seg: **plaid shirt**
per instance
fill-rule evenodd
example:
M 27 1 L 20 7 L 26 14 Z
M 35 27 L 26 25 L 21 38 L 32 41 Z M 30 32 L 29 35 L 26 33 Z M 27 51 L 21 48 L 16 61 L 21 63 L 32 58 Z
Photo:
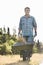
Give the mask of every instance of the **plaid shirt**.
M 36 27 L 37 27 L 37 25 L 34 17 L 32 16 L 31 16 L 27 18 L 25 17 L 27 16 L 23 16 L 20 18 L 19 29 L 22 30 L 22 35 L 25 36 L 33 36 L 33 28 Z

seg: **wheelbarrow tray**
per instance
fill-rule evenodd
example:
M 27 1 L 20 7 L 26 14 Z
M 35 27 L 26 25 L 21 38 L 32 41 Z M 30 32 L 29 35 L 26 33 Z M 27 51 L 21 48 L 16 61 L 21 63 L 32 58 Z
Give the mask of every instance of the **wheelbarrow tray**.
M 13 45 L 13 49 L 21 51 L 22 50 L 29 50 L 33 48 L 33 43 L 27 43 L 25 44 L 21 42 L 17 42 Z

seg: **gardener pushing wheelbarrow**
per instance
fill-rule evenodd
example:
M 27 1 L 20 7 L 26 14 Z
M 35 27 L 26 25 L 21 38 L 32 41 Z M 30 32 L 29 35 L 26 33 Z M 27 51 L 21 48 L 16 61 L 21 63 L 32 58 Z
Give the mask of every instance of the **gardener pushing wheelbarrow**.
M 23 57 L 23 61 L 27 60 L 28 58 L 29 60 L 32 55 L 32 51 L 34 43 L 34 38 L 37 34 L 37 25 L 34 17 L 32 16 L 30 16 L 29 12 L 30 14 L 30 9 L 31 8 L 27 7 L 23 10 L 25 11 L 25 15 L 20 18 L 19 29 L 19 34 L 18 32 L 19 40 L 19 41 L 15 43 L 12 47 L 16 53 L 16 51 L 20 51 L 20 57 Z M 35 32 L 35 33 L 34 37 L 33 35 L 33 28 Z M 21 33 L 22 31 L 22 35 Z M 22 37 L 22 41 L 21 39 Z M 20 40 L 21 40 L 21 41 L 20 42 Z
M 19 29 L 19 34 L 20 34 L 22 30 L 22 35 L 24 39 L 27 43 L 26 44 L 30 45 L 31 43 L 32 47 L 30 50 L 21 50 L 21 55 L 23 51 L 24 56 L 23 54 L 23 60 L 25 60 L 32 55 L 28 53 L 32 53 L 33 43 L 34 39 L 33 32 L 33 28 L 35 32 L 35 37 L 37 34 L 37 25 L 34 17 L 29 14 L 30 13 L 30 9 L 31 8 L 27 7 L 23 10 L 25 11 L 25 15 L 20 18 Z M 30 56 L 29 57 L 29 55 L 30 55 Z M 25 58 L 25 56 L 26 56 L 26 57 Z

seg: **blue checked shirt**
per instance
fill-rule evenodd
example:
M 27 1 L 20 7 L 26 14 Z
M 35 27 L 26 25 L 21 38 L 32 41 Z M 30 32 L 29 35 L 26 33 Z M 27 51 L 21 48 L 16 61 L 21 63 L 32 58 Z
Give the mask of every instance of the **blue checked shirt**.
M 25 17 L 27 16 L 23 16 L 20 18 L 19 29 L 22 30 L 22 35 L 25 36 L 33 36 L 33 28 L 37 26 L 35 19 L 33 16 L 31 16 L 27 18 Z

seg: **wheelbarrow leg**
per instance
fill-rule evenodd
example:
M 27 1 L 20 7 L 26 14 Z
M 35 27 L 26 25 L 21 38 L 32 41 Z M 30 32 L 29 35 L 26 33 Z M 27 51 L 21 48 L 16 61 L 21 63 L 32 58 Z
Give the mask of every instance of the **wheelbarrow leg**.
M 23 61 L 26 61 L 26 57 L 27 56 L 23 55 Z
M 28 60 L 30 61 L 30 57 L 32 56 L 32 50 L 25 50 L 23 54 L 23 61 Z
M 26 59 L 26 53 L 24 49 L 22 53 L 23 57 L 23 61 L 27 60 Z
M 20 53 L 20 57 L 23 57 L 23 61 L 27 60 L 26 59 L 26 54 L 25 50 L 21 50 Z
M 30 55 L 27 50 L 24 50 L 23 55 L 23 61 L 28 60 L 30 60 Z

